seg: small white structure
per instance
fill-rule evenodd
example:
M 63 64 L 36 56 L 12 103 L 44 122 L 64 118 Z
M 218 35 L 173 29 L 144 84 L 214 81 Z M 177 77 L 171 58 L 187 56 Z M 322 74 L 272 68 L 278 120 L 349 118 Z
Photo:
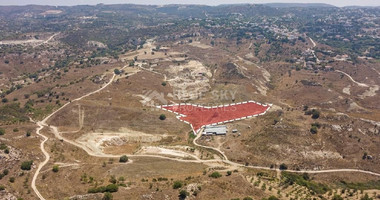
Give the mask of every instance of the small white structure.
M 226 135 L 227 131 L 227 127 L 225 125 L 215 126 L 207 125 L 209 126 L 206 126 L 202 134 L 203 135 Z

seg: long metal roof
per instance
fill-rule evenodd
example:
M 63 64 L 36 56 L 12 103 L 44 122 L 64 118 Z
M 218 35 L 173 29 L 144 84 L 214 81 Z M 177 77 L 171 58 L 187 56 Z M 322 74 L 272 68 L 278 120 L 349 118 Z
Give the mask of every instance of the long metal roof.
M 227 132 L 227 127 L 224 125 L 220 125 L 222 126 L 206 126 L 204 130 L 205 133 L 211 133 L 222 134 L 226 134 Z

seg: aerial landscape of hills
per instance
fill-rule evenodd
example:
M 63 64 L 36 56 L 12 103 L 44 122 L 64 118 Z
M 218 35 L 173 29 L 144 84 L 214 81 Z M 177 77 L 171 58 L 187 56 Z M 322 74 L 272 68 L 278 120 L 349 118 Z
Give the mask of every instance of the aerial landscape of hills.
M 239 200 L 260 199 L 270 200 L 321 199 L 380 199 L 380 7 L 352 6 L 341 7 L 320 3 L 269 3 L 265 4 L 227 4 L 218 6 L 173 4 L 164 5 L 112 4 L 65 6 L 26 5 L 22 6 L 0 6 L 0 199 L 218 199 Z

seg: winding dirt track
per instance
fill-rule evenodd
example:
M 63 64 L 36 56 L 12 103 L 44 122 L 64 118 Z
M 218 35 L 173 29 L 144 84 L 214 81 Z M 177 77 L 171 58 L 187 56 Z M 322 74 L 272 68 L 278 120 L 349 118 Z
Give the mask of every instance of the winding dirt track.
M 41 150 L 45 156 L 45 160 L 39 164 L 37 169 L 33 177 L 31 185 L 32 188 L 40 200 L 45 200 L 45 198 L 41 195 L 36 186 L 36 181 L 39 174 L 42 168 L 47 164 L 50 159 L 50 156 L 46 150 L 45 151 L 44 145 L 49 138 L 45 136 L 39 132 L 45 127 L 50 127 L 50 129 L 58 139 L 59 139 L 83 149 L 91 156 L 111 158 L 120 157 L 120 155 L 116 155 L 100 154 L 94 152 L 90 149 L 74 141 L 72 141 L 61 136 L 59 132 L 57 127 L 51 126 L 46 123 L 48 119 L 67 106 L 71 103 L 83 99 L 104 89 L 109 85 L 115 80 L 116 74 L 113 75 L 109 82 L 97 90 L 84 95 L 65 104 L 61 107 L 49 115 L 41 121 L 37 122 L 31 121 L 37 124 L 38 128 L 36 129 L 36 133 L 43 138 L 43 140 L 40 145 Z M 203 160 L 199 159 L 191 160 L 187 160 L 156 155 L 126 155 L 132 157 L 149 157 L 167 159 L 182 162 L 200 163 L 204 164 L 209 163 L 218 163 L 222 162 L 231 166 L 236 167 L 241 167 L 259 169 L 280 171 L 279 169 L 275 169 L 267 167 L 253 166 L 248 166 L 230 161 L 226 155 L 219 149 L 212 147 L 200 145 L 195 141 L 202 136 L 200 132 L 193 141 L 194 145 L 203 148 L 211 149 L 219 152 L 222 156 L 222 160 Z M 297 173 L 306 173 L 315 174 L 322 173 L 345 172 L 355 172 L 364 173 L 380 177 L 380 174 L 374 172 L 356 169 L 333 169 L 329 170 L 315 170 L 317 171 L 309 170 L 303 170 L 299 171 L 291 170 L 283 170 L 285 171 Z M 123 69 L 128 66 L 124 66 Z
M 334 70 L 337 72 L 341 73 L 345 75 L 354 83 L 361 87 L 370 87 L 367 84 L 358 82 L 353 79 L 350 75 L 344 72 L 339 70 Z M 314 42 L 312 38 L 309 37 L 309 38 L 313 45 L 313 48 L 316 47 L 316 43 Z M 316 56 L 314 52 L 313 51 L 313 54 L 316 58 L 319 62 L 319 60 Z M 374 69 L 376 72 L 380 74 L 376 69 Z
M 37 47 L 43 44 L 46 44 L 56 36 L 60 34 L 60 32 L 59 32 L 57 33 L 56 33 L 51 36 L 46 40 L 39 44 L 33 46 L 33 48 Z
M 353 79 L 350 75 L 344 72 L 339 70 L 335 70 L 335 71 L 343 74 L 347 76 L 350 80 L 356 84 L 361 87 L 369 87 L 367 84 L 358 82 Z
M 49 139 L 47 137 L 40 133 L 41 129 L 49 125 L 45 122 L 55 114 L 73 102 L 78 101 L 102 90 L 112 83 L 116 76 L 116 74 L 113 74 L 113 75 L 109 82 L 99 89 L 89 93 L 72 101 L 68 102 L 45 118 L 43 120 L 36 123 L 39 127 L 36 129 L 36 133 L 44 139 L 41 143 L 40 146 L 41 150 L 45 156 L 45 160 L 39 164 L 37 169 L 33 177 L 31 185 L 32 189 L 41 200 L 45 200 L 45 198 L 41 195 L 36 186 L 36 180 L 39 174 L 41 169 L 47 164 L 50 158 L 50 156 L 46 151 L 44 147 L 45 142 Z M 125 66 L 121 69 L 123 69 L 127 66 Z
M 48 139 L 49 138 L 45 136 L 40 133 L 40 132 L 44 127 L 41 122 L 37 122 L 38 127 L 39 126 L 36 130 L 36 132 L 39 136 L 43 137 L 43 140 L 40 145 L 41 150 L 45 156 L 45 160 L 39 164 L 39 165 L 33 177 L 31 185 L 32 188 L 38 197 L 42 200 L 44 200 L 43 196 L 40 193 L 37 189 L 35 184 L 36 180 L 37 177 L 40 171 L 44 165 L 46 165 L 50 158 L 50 156 L 46 151 L 44 148 L 44 145 L 45 143 Z

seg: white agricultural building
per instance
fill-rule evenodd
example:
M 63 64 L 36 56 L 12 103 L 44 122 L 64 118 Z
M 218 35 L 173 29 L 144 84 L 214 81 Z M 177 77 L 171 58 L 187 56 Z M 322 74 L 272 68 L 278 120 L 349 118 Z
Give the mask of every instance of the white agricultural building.
M 213 126 L 209 125 L 210 126 L 206 126 L 202 134 L 203 135 L 226 135 L 227 131 L 227 127 L 224 125 L 217 126 Z

